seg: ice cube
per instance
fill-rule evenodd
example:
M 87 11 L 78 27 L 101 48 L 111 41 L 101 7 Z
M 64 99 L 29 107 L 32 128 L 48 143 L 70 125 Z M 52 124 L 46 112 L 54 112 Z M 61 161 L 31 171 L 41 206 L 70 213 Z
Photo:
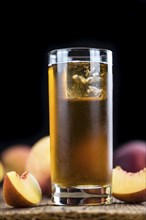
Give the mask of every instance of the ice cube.
M 87 90 L 87 93 L 91 95 L 93 95 L 97 97 L 100 97 L 102 93 L 102 89 L 98 88 L 94 86 L 89 86 Z

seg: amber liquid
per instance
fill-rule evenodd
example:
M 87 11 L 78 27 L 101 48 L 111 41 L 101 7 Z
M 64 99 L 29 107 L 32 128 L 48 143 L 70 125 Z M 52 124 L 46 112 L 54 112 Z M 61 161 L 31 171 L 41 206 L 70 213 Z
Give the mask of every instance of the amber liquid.
M 62 187 L 99 186 L 105 186 L 110 184 L 111 180 L 111 167 L 110 163 L 111 157 L 110 147 L 108 130 L 109 128 L 108 110 L 107 93 L 106 89 L 107 85 L 107 68 L 106 64 L 99 64 L 98 67 L 99 71 L 98 76 L 99 78 L 86 83 L 87 73 L 85 70 L 90 69 L 90 62 L 86 63 L 76 63 L 61 64 L 59 69 L 56 65 L 49 67 L 50 113 L 50 125 L 51 147 L 51 173 L 52 182 Z M 77 77 L 74 74 L 77 66 L 81 73 L 80 81 L 75 81 Z M 93 89 L 97 86 L 100 87 L 101 91 L 90 92 L 89 88 Z M 60 69 L 60 74 L 56 71 Z M 100 78 L 102 82 L 99 85 Z M 84 79 L 86 80 L 84 84 Z

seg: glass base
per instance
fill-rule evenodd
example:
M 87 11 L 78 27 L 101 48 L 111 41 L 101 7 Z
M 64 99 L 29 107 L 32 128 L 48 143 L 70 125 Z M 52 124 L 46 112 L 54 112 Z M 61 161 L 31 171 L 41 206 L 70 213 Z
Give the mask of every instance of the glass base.
M 60 185 L 54 184 L 52 187 L 52 202 L 57 205 L 96 205 L 111 204 L 112 202 L 111 187 L 110 185 L 102 187 L 100 186 L 83 186 L 67 188 L 58 186 Z

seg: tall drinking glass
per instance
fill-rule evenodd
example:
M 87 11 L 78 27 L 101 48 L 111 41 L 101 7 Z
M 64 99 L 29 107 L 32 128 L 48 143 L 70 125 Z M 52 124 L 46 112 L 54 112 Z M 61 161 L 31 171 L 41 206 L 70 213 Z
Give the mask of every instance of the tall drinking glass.
M 64 49 L 59 49 L 51 51 L 48 55 L 49 95 L 50 127 L 51 155 L 51 168 L 52 190 L 52 200 L 55 204 L 62 205 L 66 204 L 69 205 L 86 204 L 90 205 L 105 204 L 110 204 L 112 200 L 111 191 L 112 163 L 112 54 L 111 50 L 91 48 L 68 48 Z

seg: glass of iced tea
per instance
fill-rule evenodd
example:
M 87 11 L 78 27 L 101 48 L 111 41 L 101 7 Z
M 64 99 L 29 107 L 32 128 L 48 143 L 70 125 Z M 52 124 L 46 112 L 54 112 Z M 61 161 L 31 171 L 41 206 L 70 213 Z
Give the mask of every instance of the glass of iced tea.
M 112 165 L 112 52 L 106 49 L 86 48 L 68 48 L 64 49 L 59 49 L 51 51 L 48 55 L 49 102 L 50 122 L 51 159 L 52 198 L 53 202 L 58 205 L 82 205 L 86 204 L 88 205 L 109 204 L 112 202 L 111 189 Z

